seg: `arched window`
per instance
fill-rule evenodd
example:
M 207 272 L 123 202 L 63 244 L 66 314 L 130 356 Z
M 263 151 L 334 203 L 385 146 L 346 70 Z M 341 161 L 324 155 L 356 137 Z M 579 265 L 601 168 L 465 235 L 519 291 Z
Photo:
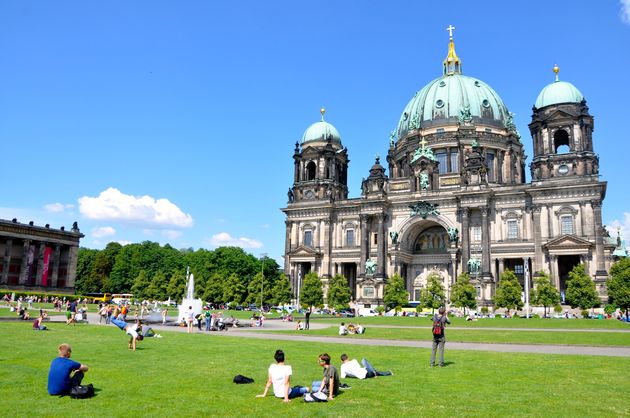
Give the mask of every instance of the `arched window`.
M 312 161 L 311 161 L 307 164 L 306 168 L 307 180 L 314 180 L 316 176 L 316 164 Z
M 554 149 L 556 154 L 562 154 L 570 152 L 569 141 L 569 136 L 566 130 L 561 129 L 554 132 Z

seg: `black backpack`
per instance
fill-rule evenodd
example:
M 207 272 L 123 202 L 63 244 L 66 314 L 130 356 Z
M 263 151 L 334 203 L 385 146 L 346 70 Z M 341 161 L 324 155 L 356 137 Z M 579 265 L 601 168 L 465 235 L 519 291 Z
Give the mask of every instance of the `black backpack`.
M 234 377 L 233 382 L 237 384 L 247 384 L 254 383 L 254 379 L 244 376 L 239 374 Z
M 93 397 L 95 393 L 94 388 L 92 384 L 89 384 L 84 386 L 80 385 L 71 388 L 70 397 L 74 399 L 83 399 Z
M 443 331 L 443 325 L 441 319 L 443 318 L 440 316 L 433 322 L 433 326 L 432 331 L 433 335 L 438 336 L 438 335 L 442 335 Z

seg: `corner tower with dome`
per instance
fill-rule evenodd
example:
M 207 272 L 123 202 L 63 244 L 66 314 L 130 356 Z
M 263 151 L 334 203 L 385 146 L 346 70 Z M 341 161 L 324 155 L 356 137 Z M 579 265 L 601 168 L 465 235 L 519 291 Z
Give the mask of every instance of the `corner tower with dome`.
M 361 183 L 361 196 L 349 198 L 347 185 L 348 153 L 336 128 L 322 118 L 307 129 L 294 151 L 295 172 L 286 207 L 285 272 L 291 278 L 296 300 L 304 274 L 314 270 L 322 279 L 326 290 L 329 277 L 340 274 L 348 279 L 355 308 L 383 305 L 383 293 L 387 278 L 397 273 L 404 278 L 411 302 L 418 300 L 430 277 L 438 277 L 449 295 L 451 286 L 462 272 L 470 273 L 481 306 L 492 306 L 500 275 L 506 269 L 514 270 L 526 293 L 533 287 L 532 280 L 541 270 L 547 272 L 560 292 L 565 290 L 569 271 L 577 264 L 584 263 L 586 271 L 595 281 L 602 300 L 606 298 L 604 285 L 615 245 L 602 227 L 601 205 L 607 185 L 598 178 L 598 158 L 593 149 L 593 119 L 579 90 L 569 83 L 558 79 L 558 67 L 553 67 L 557 79 L 541 91 L 535 103 L 530 127 L 535 155 L 530 165 L 531 183 L 526 180 L 526 155 L 511 113 L 496 92 L 485 82 L 463 74 L 462 61 L 456 53 L 450 26 L 448 53 L 443 63 L 441 76 L 431 81 L 413 96 L 402 112 L 396 129 L 391 134 L 385 163 L 378 156 Z

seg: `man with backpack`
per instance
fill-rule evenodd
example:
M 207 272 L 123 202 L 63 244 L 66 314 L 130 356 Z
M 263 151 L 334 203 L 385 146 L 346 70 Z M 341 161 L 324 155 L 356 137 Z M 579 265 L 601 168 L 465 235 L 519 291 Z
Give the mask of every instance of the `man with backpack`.
M 433 340 L 430 362 L 431 367 L 435 366 L 436 349 L 439 349 L 439 367 L 444 367 L 444 355 L 445 335 L 444 330 L 446 324 L 451 324 L 446 314 L 446 310 L 444 307 L 440 307 L 437 314 L 433 315 L 433 324 L 432 328 Z

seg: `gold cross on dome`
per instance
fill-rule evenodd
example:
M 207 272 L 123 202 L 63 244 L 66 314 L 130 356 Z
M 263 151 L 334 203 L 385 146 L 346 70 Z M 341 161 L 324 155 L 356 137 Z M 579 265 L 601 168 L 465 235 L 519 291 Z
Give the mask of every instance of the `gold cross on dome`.
M 449 37 L 453 38 L 452 37 L 452 33 L 455 28 L 454 26 L 450 25 L 445 29 L 448 31 L 449 31 Z
M 422 150 L 424 150 L 427 144 L 427 142 L 425 138 L 423 137 L 421 141 L 420 142 L 421 146 L 422 144 Z

